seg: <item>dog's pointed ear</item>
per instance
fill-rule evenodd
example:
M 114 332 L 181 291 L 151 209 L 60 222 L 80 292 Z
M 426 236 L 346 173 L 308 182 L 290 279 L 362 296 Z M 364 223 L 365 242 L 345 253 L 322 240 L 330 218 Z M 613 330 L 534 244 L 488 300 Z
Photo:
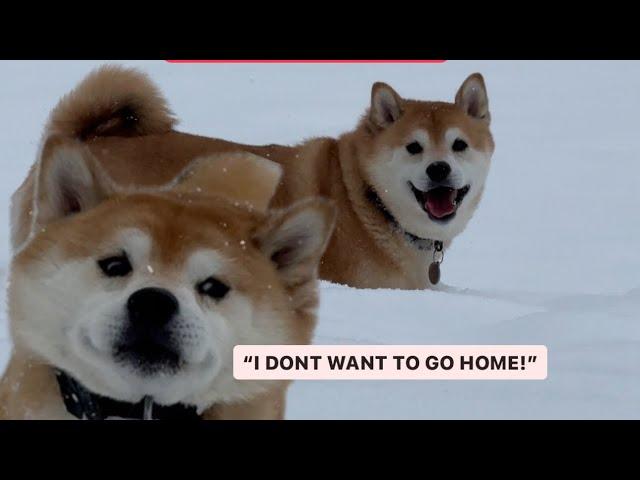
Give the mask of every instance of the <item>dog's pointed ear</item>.
M 269 214 L 264 222 L 256 231 L 253 238 L 258 248 L 273 262 L 284 281 L 285 285 L 289 287 L 303 284 L 309 280 L 317 278 L 317 272 L 320 260 L 332 234 L 336 216 L 336 209 L 332 202 L 321 198 L 311 198 L 297 203 L 286 209 L 274 211 Z
M 116 191 L 113 183 L 84 145 L 71 140 L 52 137 L 46 141 L 43 146 L 37 170 L 33 209 L 36 216 L 36 225 L 43 226 L 63 218 L 92 208 Z
M 370 121 L 379 128 L 385 128 L 399 119 L 402 114 L 402 99 L 392 87 L 385 83 L 381 82 L 377 82 L 372 86 L 371 97 L 371 105 L 369 115 Z
M 488 123 L 490 122 L 489 102 L 485 84 L 483 77 L 480 73 L 474 73 L 467 78 L 459 89 L 456 95 L 455 100 L 456 105 L 463 109 L 468 115 L 474 118 L 484 120 Z
M 260 211 L 266 211 L 270 202 L 274 195 L 282 177 L 282 167 L 278 164 L 265 158 L 246 152 L 233 152 L 202 157 L 194 161 L 176 180 L 170 190 L 178 192 L 219 194 L 233 201 Z

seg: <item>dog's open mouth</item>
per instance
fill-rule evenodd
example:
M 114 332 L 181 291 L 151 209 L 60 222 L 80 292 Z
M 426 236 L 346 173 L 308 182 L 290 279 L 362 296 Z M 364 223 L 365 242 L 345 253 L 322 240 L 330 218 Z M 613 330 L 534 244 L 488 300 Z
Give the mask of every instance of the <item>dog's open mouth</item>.
M 447 187 L 435 187 L 426 192 L 418 189 L 410 182 L 408 182 L 417 200 L 421 207 L 429 216 L 432 220 L 439 221 L 447 221 L 454 217 L 459 206 L 469 191 L 470 187 L 469 184 L 459 189 Z

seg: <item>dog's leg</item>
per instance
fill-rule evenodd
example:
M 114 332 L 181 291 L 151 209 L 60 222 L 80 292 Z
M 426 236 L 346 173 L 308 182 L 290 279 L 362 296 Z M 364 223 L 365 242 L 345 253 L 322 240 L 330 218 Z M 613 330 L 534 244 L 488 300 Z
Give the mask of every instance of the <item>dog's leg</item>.
M 12 420 L 33 419 L 65 419 L 72 418 L 67 412 L 61 397 L 55 375 L 51 367 L 26 354 L 14 351 L 7 368 L 0 382 L 0 419 Z
M 286 396 L 286 387 L 262 395 L 246 402 L 235 404 L 218 405 L 207 410 L 203 414 L 203 419 L 208 420 L 284 420 Z

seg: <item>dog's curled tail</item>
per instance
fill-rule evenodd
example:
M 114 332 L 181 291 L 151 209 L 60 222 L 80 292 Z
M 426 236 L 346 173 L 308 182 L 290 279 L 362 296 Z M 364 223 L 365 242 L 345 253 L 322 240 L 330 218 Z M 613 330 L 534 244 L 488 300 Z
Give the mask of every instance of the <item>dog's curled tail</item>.
M 51 113 L 46 130 L 47 134 L 72 137 L 82 141 L 101 136 L 137 136 L 167 132 L 175 125 L 176 120 L 156 85 L 143 73 L 135 69 L 111 65 L 106 65 L 92 72 L 73 90 L 62 98 Z

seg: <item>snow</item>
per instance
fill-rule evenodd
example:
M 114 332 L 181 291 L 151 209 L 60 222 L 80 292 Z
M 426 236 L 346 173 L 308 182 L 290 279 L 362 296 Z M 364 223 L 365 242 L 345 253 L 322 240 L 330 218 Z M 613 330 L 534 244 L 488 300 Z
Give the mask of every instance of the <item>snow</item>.
M 549 350 L 549 375 L 546 381 L 295 382 L 289 390 L 287 418 L 640 418 L 640 262 L 637 182 L 640 178 L 638 125 L 640 62 L 508 61 L 450 61 L 443 64 L 343 65 L 192 65 L 157 62 L 118 62 L 140 66 L 151 74 L 165 92 L 186 131 L 251 143 L 294 143 L 311 136 L 336 135 L 353 127 L 368 103 L 371 84 L 379 80 L 391 84 L 402 96 L 426 99 L 452 99 L 458 86 L 473 71 L 483 72 L 488 86 L 497 148 L 484 200 L 470 225 L 449 250 L 442 266 L 443 286 L 438 292 L 363 291 L 322 283 L 317 344 L 545 344 Z M 5 277 L 8 264 L 8 199 L 33 162 L 42 126 L 53 104 L 99 62 L 0 62 L 2 79 L 0 137 L 5 157 L 0 192 L 6 207 L 0 210 L 0 223 L 6 229 L 0 240 L 0 275 Z M 4 314 L 0 321 L 0 365 L 7 360 L 10 349 Z

